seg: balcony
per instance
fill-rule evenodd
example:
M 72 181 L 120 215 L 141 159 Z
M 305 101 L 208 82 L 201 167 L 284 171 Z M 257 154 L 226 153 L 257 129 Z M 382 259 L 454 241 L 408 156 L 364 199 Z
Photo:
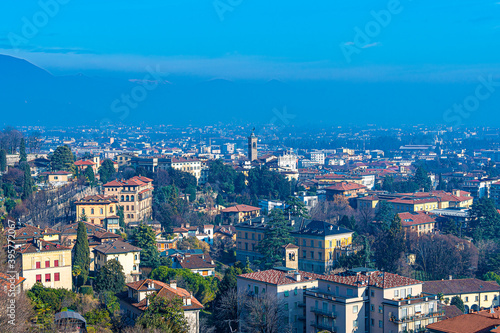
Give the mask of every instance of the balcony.
M 331 311 L 325 311 L 325 310 L 313 307 L 311 307 L 310 310 L 312 312 L 319 315 L 332 318 L 336 318 L 337 317 L 335 312 Z
M 337 333 L 336 329 L 333 326 L 329 325 L 322 324 L 320 323 L 312 322 L 311 321 L 310 326 L 314 327 L 319 330 L 326 330 L 333 333 Z
M 305 309 L 306 305 L 305 302 L 298 302 L 298 307 L 304 307 Z
M 406 316 L 398 318 L 395 316 L 390 317 L 389 319 L 391 322 L 398 323 L 406 323 L 424 319 L 431 318 L 438 318 L 443 316 L 444 315 L 444 311 L 438 311 L 434 312 L 425 314 L 417 314 L 409 316 Z

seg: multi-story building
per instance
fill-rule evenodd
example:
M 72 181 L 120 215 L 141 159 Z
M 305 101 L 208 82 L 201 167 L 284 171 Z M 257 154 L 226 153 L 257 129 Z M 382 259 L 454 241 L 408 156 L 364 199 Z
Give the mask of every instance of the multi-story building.
M 434 233 L 436 225 L 436 220 L 435 216 L 431 215 L 427 212 L 423 212 L 411 212 L 397 213 L 400 219 L 405 232 L 415 232 L 419 236 L 426 233 Z
M 234 206 L 226 208 L 221 210 L 223 224 L 227 224 L 234 223 L 239 223 L 246 220 L 260 216 L 260 208 L 242 204 L 239 204 Z
M 350 198 L 356 198 L 358 195 L 366 192 L 366 186 L 360 184 L 347 182 L 339 182 L 331 186 L 325 188 L 326 192 L 326 196 L 328 200 L 333 200 L 336 195 L 338 195 Z
M 119 240 L 115 240 L 101 244 L 93 249 L 95 262 L 95 268 L 96 272 L 110 260 L 118 260 L 122 266 L 127 282 L 136 281 L 139 279 L 141 273 L 140 270 L 140 253 L 142 249 L 134 246 L 129 243 Z
M 172 281 L 168 284 L 159 281 L 148 279 L 127 283 L 127 291 L 118 295 L 120 304 L 120 309 L 123 315 L 135 321 L 138 318 L 147 310 L 149 303 L 148 296 L 155 295 L 152 297 L 163 297 L 168 299 L 177 298 L 182 299 L 184 316 L 189 326 L 189 333 L 198 333 L 200 325 L 199 318 L 199 312 L 203 309 L 203 305 L 185 289 L 178 287 L 176 281 Z
M 180 251 L 170 256 L 173 263 L 171 268 L 177 268 L 188 269 L 192 272 L 199 275 L 204 276 L 215 276 L 215 264 L 209 254 L 195 254 L 183 252 Z
M 353 231 L 322 221 L 309 220 L 301 218 L 293 218 L 288 221 L 293 230 L 291 234 L 295 240 L 295 244 L 299 246 L 298 255 L 298 268 L 302 270 L 317 273 L 324 273 L 332 269 L 337 258 L 348 250 L 352 245 L 352 239 Z M 259 217 L 234 225 L 237 233 L 236 246 L 236 252 L 237 260 L 244 262 L 248 259 L 252 261 L 261 258 L 261 254 L 257 250 L 258 244 L 265 236 L 265 232 L 268 227 L 269 218 L 265 217 Z
M 45 287 L 56 288 L 62 288 L 72 290 L 72 263 L 71 248 L 37 238 L 34 238 L 25 244 L 21 245 L 17 251 L 18 257 L 21 267 L 20 275 L 26 279 L 23 284 L 24 288 L 29 289 L 37 282 L 42 283 Z
M 424 329 L 427 325 L 438 321 L 443 314 L 440 307 L 437 295 L 422 295 L 422 286 L 423 282 L 398 275 L 364 268 L 359 268 L 342 273 L 317 277 L 319 286 L 305 290 L 305 297 L 307 333 L 314 333 L 325 330 L 333 332 L 366 332 L 379 333 L 418 332 Z
M 198 181 L 201 177 L 201 161 L 195 158 L 185 158 L 179 157 L 181 158 L 171 158 L 171 162 L 170 166 L 174 169 L 192 174 L 196 179 Z
M 484 281 L 472 278 L 464 279 L 453 279 L 451 278 L 447 280 L 426 281 L 423 287 L 423 294 L 436 294 L 441 293 L 444 295 L 444 299 L 450 301 L 455 296 L 459 296 L 464 303 L 466 314 L 469 310 L 478 311 L 482 308 L 488 308 L 500 306 L 500 287 L 498 283 L 493 281 Z
M 85 217 L 88 222 L 104 227 L 104 221 L 109 217 L 116 216 L 117 210 L 118 201 L 116 196 L 106 195 L 91 195 L 83 198 L 75 202 L 76 208 L 76 221 L 81 221 Z
M 125 222 L 127 224 L 131 222 L 143 221 L 152 217 L 152 206 L 153 180 L 149 178 L 141 176 L 136 176 L 127 180 L 114 180 L 103 185 L 104 194 L 108 196 L 116 196 L 119 205 L 123 207 Z

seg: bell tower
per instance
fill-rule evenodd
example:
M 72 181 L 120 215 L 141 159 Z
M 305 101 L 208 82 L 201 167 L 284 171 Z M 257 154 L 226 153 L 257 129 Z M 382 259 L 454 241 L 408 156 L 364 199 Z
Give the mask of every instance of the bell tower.
M 248 159 L 251 161 L 253 161 L 257 159 L 257 146 L 258 138 L 257 138 L 254 133 L 255 129 L 254 127 L 251 134 L 248 138 Z
M 292 269 L 298 270 L 298 253 L 299 247 L 293 244 L 290 243 L 285 246 L 284 247 L 284 267 Z

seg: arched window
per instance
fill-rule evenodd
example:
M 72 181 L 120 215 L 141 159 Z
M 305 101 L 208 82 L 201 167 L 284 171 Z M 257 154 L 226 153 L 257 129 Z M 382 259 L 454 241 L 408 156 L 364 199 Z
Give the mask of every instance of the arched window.
M 81 213 L 84 214 L 85 214 L 85 210 L 86 209 L 82 208 Z
M 133 268 L 134 272 L 136 269 L 136 265 L 134 265 Z
M 127 194 L 126 198 L 126 201 L 129 201 L 129 196 Z
M 121 201 L 124 201 L 124 197 L 125 196 L 121 195 Z
M 94 208 L 92 208 L 91 211 L 91 215 L 95 214 L 94 213 Z
M 100 211 L 101 216 L 104 212 L 102 207 L 100 210 Z
M 131 195 L 131 196 L 130 200 L 133 201 L 134 201 L 134 195 Z

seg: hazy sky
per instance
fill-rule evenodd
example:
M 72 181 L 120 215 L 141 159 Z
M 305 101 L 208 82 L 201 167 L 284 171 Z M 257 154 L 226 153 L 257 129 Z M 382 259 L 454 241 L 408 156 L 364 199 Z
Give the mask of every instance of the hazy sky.
M 203 0 L 103 0 L 43 0 L 39 1 L 3 1 L 0 5 L 0 53 L 24 58 L 55 73 L 72 73 L 79 72 L 105 75 L 107 71 L 145 72 L 146 66 L 161 66 L 161 71 L 181 75 L 238 79 L 320 79 L 450 81 L 474 81 L 480 75 L 499 75 L 500 27 L 500 2 L 491 0 L 460 0 L 432 1 L 428 0 L 370 1 L 337 0 L 319 1 Z

